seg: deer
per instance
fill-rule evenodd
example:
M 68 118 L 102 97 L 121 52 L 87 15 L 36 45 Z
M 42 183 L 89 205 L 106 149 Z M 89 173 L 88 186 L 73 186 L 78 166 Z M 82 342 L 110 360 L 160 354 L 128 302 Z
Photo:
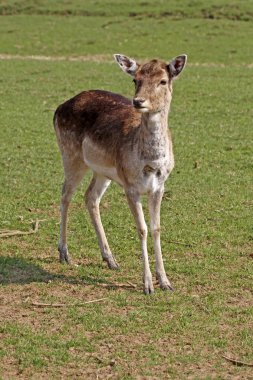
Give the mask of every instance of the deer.
M 174 158 L 171 134 L 168 125 L 168 118 L 172 96 L 173 83 L 185 66 L 187 58 L 185 54 L 178 56 L 167 63 L 156 59 L 140 64 L 133 59 L 121 54 L 115 54 L 114 58 L 122 70 L 133 78 L 135 92 L 132 100 L 118 94 L 102 90 L 92 90 L 84 91 L 66 101 L 57 108 L 54 115 L 54 126 L 59 147 L 61 153 L 65 177 L 62 189 L 60 235 L 58 247 L 60 263 L 71 263 L 67 245 L 67 225 L 68 211 L 71 199 L 77 187 L 89 169 L 93 170 L 93 176 L 85 195 L 85 203 L 96 233 L 102 257 L 110 269 L 119 269 L 118 264 L 110 249 L 101 220 L 99 206 L 102 197 L 112 180 L 123 187 L 129 207 L 133 215 L 140 240 L 143 265 L 143 288 L 145 295 L 155 292 L 150 267 L 147 246 L 148 229 L 145 220 L 142 205 L 142 196 L 147 194 L 150 219 L 150 229 L 154 247 L 156 278 L 162 290 L 174 290 L 166 274 L 163 261 L 160 238 L 160 211 L 165 183 L 174 166 Z

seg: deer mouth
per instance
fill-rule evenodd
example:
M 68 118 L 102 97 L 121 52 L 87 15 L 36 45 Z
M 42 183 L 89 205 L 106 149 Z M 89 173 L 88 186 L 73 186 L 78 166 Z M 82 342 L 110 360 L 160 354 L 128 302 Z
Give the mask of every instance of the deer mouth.
M 136 110 L 137 111 L 141 113 L 145 113 L 149 112 L 149 109 L 146 107 L 142 106 L 140 107 L 134 107 Z
M 148 109 L 147 105 L 141 104 L 133 104 L 133 105 L 136 110 L 137 111 L 143 113 L 147 112 L 149 111 L 149 107 Z
M 133 105 L 136 110 L 140 112 L 147 112 L 148 110 L 148 104 L 147 100 L 140 98 L 134 98 L 133 101 Z

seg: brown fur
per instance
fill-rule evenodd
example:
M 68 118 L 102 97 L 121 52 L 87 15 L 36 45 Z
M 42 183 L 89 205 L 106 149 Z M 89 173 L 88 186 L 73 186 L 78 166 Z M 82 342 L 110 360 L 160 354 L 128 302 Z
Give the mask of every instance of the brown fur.
M 76 138 L 80 143 L 86 134 L 90 136 L 95 142 L 102 146 L 105 145 L 108 149 L 112 144 L 117 144 L 118 141 L 132 133 L 140 126 L 141 115 L 134 109 L 130 100 L 120 95 L 105 91 L 97 90 L 85 91 L 68 100 L 57 108 L 55 115 L 58 120 L 58 124 L 63 131 L 74 132 Z

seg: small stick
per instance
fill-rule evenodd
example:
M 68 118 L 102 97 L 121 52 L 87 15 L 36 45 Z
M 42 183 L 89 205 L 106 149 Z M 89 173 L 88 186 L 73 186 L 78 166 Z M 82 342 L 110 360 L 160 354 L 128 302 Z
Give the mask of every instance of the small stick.
M 29 231 L 9 230 L 3 230 L 5 231 L 0 233 L 0 238 L 8 237 L 12 236 L 23 235 L 28 235 L 33 234 L 38 232 L 39 226 L 39 222 L 42 220 L 36 220 L 34 225 L 34 227 L 33 229 Z
M 166 242 L 179 245 L 189 246 L 187 247 L 192 247 L 193 245 L 197 245 L 197 244 L 196 242 L 188 243 L 181 242 L 179 241 L 170 240 Z
M 41 307 L 63 307 L 67 305 L 64 304 L 56 303 L 52 304 L 54 303 L 49 304 L 51 303 L 46 303 L 32 302 L 31 304 L 32 306 Z
M 253 363 L 248 363 L 240 361 L 236 359 L 231 358 L 224 355 L 222 355 L 223 358 L 232 363 L 235 365 L 240 366 L 244 366 L 253 367 Z
M 37 221 L 40 222 L 38 223 L 47 221 L 50 219 L 37 219 Z M 28 224 L 33 223 L 35 222 L 32 220 L 28 221 L 24 221 L 24 223 Z
M 88 301 L 81 303 L 66 305 L 68 304 L 54 303 L 45 303 L 35 302 L 35 301 L 31 303 L 32 306 L 41 307 L 54 307 L 58 308 L 63 307 L 71 307 L 75 306 L 80 307 L 85 306 L 87 304 L 91 303 L 100 302 L 105 300 L 109 298 L 102 298 L 100 299 L 96 299 Z
M 133 284 L 128 281 L 126 282 L 128 283 L 107 283 L 109 284 L 103 283 L 97 283 L 96 285 L 101 287 L 110 288 L 136 288 L 137 286 Z
M 136 288 L 138 286 L 134 284 L 129 281 L 127 281 L 127 282 L 131 287 Z

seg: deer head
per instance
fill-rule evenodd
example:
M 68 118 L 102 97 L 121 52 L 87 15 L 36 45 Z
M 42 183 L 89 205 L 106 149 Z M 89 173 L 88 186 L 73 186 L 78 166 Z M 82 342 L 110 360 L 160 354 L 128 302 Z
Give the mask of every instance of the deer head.
M 135 85 L 135 94 L 133 100 L 133 105 L 139 112 L 146 113 L 157 113 L 170 106 L 170 104 L 172 93 L 172 84 L 174 79 L 182 72 L 187 60 L 187 55 L 182 55 L 178 56 L 167 63 L 157 60 L 152 60 L 149 62 L 141 65 L 131 58 L 120 54 L 114 54 L 115 59 L 123 71 L 133 77 L 133 81 Z

